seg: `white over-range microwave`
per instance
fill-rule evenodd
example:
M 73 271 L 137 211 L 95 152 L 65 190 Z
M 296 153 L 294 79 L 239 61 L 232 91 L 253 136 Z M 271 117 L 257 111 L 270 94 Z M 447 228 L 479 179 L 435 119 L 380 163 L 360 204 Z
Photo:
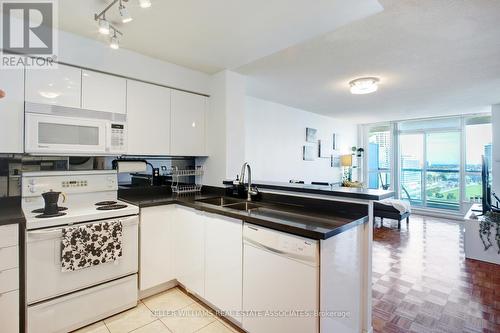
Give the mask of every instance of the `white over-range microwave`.
M 114 113 L 80 109 L 26 102 L 25 107 L 25 153 L 40 155 L 49 155 L 86 156 L 90 155 L 97 156 L 112 155 L 116 156 L 126 153 L 127 141 L 127 134 L 126 115 Z

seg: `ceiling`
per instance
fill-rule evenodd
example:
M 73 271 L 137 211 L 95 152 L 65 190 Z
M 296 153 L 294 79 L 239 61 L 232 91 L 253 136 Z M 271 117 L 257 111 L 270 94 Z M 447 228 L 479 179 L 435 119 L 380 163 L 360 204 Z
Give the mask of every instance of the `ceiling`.
M 117 9 L 113 8 L 107 17 L 125 34 L 120 43 L 122 47 L 159 59 L 174 63 L 211 74 L 224 69 L 233 69 L 324 33 L 334 30 L 342 25 L 381 11 L 383 7 L 375 0 L 244 0 L 211 0 L 207 1 L 193 0 L 152 0 L 153 6 L 148 9 L 141 9 L 138 4 L 138 0 L 129 0 L 126 5 L 134 20 L 126 25 L 120 23 Z M 59 0 L 59 27 L 64 30 L 88 37 L 105 41 L 107 37 L 99 35 L 96 23 L 93 18 L 94 14 L 104 9 L 112 0 Z
M 120 46 L 157 58 L 211 74 L 223 69 L 231 69 L 246 75 L 248 95 L 314 112 L 360 123 L 400 119 L 486 111 L 492 103 L 500 103 L 500 0 L 254 0 L 250 1 L 218 0 L 203 1 L 189 0 L 153 0 L 153 7 L 144 11 L 139 8 L 136 0 L 130 0 L 128 6 L 135 20 L 126 25 L 116 24 L 125 34 Z M 62 29 L 92 38 L 106 40 L 98 33 L 93 14 L 104 7 L 110 0 L 59 0 L 59 24 Z M 379 91 L 369 95 L 350 95 L 348 81 L 363 76 L 378 76 L 381 80 Z M 114 9 L 108 19 L 118 23 L 118 14 Z
M 240 67 L 237 71 L 248 76 L 248 94 L 257 97 L 318 113 L 363 123 L 379 121 L 486 111 L 492 103 L 500 103 L 500 1 L 484 0 L 380 0 L 384 11 L 317 37 Z M 361 76 L 376 76 L 381 78 L 379 91 L 369 95 L 350 95 L 348 81 Z

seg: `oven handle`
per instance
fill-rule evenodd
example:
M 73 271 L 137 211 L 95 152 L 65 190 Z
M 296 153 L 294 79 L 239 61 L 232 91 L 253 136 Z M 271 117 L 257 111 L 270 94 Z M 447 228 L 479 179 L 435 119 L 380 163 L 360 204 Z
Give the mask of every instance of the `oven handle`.
M 61 229 L 53 229 L 51 230 L 35 230 L 29 231 L 27 232 L 31 235 L 47 235 L 52 234 L 56 232 L 60 232 L 63 230 Z
M 45 235 L 50 235 L 56 233 L 61 233 L 63 228 L 61 227 L 57 227 L 59 228 L 53 229 L 32 230 L 28 231 L 28 235 L 40 235 L 38 236 Z M 137 214 L 132 216 L 124 217 L 123 218 L 113 219 L 118 221 L 125 225 L 133 225 L 138 224 L 138 218 Z M 129 221 L 131 220 L 136 220 L 131 223 Z

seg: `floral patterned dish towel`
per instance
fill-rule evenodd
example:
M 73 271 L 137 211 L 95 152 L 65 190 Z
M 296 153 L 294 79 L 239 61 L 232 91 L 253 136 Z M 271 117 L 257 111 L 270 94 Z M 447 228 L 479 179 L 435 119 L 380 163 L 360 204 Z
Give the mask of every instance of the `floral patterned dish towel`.
M 114 222 L 106 222 L 63 228 L 62 234 L 61 251 L 61 272 L 74 271 L 109 262 L 115 261 L 122 256 L 122 245 L 123 227 L 121 222 L 118 221 Z

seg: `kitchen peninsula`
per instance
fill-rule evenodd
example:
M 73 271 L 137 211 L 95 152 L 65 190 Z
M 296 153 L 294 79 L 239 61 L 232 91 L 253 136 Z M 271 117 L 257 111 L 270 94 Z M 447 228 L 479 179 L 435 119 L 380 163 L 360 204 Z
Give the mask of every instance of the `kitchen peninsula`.
M 367 212 L 367 221 L 362 229 L 361 234 L 360 252 L 361 264 L 360 268 L 363 272 L 361 279 L 361 286 L 360 290 L 362 299 L 359 309 L 362 309 L 361 320 L 362 332 L 369 332 L 372 326 L 372 255 L 373 233 L 374 218 L 373 217 L 373 202 L 394 197 L 394 191 L 387 190 L 321 185 L 291 183 L 268 181 L 253 181 L 251 186 L 256 186 L 264 196 L 275 195 L 284 195 L 290 197 L 296 197 L 296 200 L 320 200 L 324 202 L 342 202 L 346 204 L 356 203 L 365 208 Z M 233 180 L 224 180 L 223 183 L 228 188 L 233 185 Z
M 369 205 L 360 203 L 302 196 L 262 192 L 258 200 L 250 202 L 224 195 L 224 189 L 205 187 L 201 194 L 189 196 L 176 196 L 167 189 L 124 189 L 119 192 L 120 199 L 139 206 L 142 229 L 141 238 L 153 235 L 165 244 L 170 244 L 171 269 L 162 277 L 158 276 L 165 263 L 151 260 L 158 251 L 157 244 L 149 252 L 147 244 L 141 245 L 140 292 L 146 296 L 162 282 L 176 280 L 189 291 L 215 308 L 225 313 L 228 319 L 249 332 L 276 331 L 285 327 L 290 332 L 363 332 L 370 326 L 371 286 L 367 277 L 371 276 L 371 260 L 365 256 L 371 252 L 371 224 L 369 218 Z M 274 311 L 283 311 L 293 314 L 282 318 L 246 315 L 255 311 Z M 296 311 L 320 314 L 319 316 L 292 316 Z M 163 251 L 161 256 L 168 261 Z

